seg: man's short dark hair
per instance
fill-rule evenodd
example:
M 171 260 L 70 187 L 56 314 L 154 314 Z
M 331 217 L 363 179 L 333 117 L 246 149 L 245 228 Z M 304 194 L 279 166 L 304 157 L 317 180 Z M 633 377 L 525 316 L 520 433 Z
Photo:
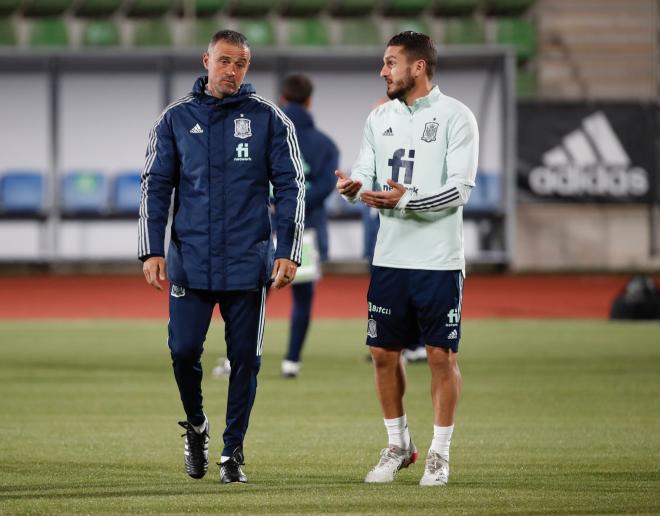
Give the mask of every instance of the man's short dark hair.
M 429 79 L 433 77 L 437 63 L 438 55 L 434 44 L 431 38 L 424 34 L 412 31 L 404 31 L 392 37 L 387 44 L 387 46 L 401 46 L 410 60 L 424 60 L 426 63 L 426 72 Z
M 313 91 L 313 85 L 310 79 L 305 74 L 291 74 L 284 79 L 281 85 L 281 95 L 286 101 L 300 104 L 304 104 L 311 96 Z
M 237 47 L 244 47 L 250 49 L 249 44 L 247 39 L 244 35 L 239 32 L 231 30 L 222 30 L 215 33 L 210 40 L 208 49 L 211 50 L 215 45 L 219 41 L 224 41 Z

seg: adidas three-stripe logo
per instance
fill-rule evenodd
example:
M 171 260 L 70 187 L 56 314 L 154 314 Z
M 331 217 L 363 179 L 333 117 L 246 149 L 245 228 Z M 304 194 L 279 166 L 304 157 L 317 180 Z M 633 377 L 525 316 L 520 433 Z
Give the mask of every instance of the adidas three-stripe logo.
M 385 136 L 393 136 L 393 131 L 391 127 L 390 127 L 384 131 L 382 135 Z
M 195 126 L 194 127 L 190 129 L 190 133 L 193 134 L 200 134 L 204 132 L 202 128 L 201 128 L 199 124 L 195 124 Z
M 584 195 L 622 197 L 629 195 L 640 196 L 647 194 L 650 186 L 648 172 L 640 167 L 634 165 L 605 114 L 600 110 L 582 119 L 581 126 L 563 137 L 559 145 L 543 153 L 541 166 L 531 169 L 528 180 L 531 191 L 539 195 L 580 196 Z

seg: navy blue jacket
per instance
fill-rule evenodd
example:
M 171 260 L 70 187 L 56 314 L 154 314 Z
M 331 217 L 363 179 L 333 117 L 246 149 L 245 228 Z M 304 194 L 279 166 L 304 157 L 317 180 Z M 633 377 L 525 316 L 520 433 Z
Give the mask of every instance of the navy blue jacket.
M 164 256 L 164 241 L 172 190 L 175 194 L 171 238 L 167 258 L 168 279 L 174 284 L 190 288 L 209 290 L 243 290 L 257 288 L 267 282 L 274 258 L 287 258 L 299 264 L 304 223 L 304 174 L 294 126 L 276 105 L 258 96 L 251 84 L 243 84 L 236 94 L 220 99 L 205 94 L 207 77 L 196 80 L 192 93 L 169 105 L 160 116 L 150 134 L 142 180 L 139 228 L 139 258 L 143 260 L 151 256 Z M 280 213 L 277 225 L 277 251 L 272 249 L 269 215 L 269 182 L 273 185 L 274 196 Z
M 339 152 L 333 141 L 327 136 L 316 128 L 312 116 L 302 105 L 292 102 L 283 106 L 284 113 L 288 116 L 295 126 L 301 152 L 302 152 L 306 191 L 305 204 L 305 226 L 316 230 L 321 261 L 326 261 L 328 253 L 327 218 L 324 205 L 324 201 L 334 189 L 336 182 L 335 170 L 338 168 Z

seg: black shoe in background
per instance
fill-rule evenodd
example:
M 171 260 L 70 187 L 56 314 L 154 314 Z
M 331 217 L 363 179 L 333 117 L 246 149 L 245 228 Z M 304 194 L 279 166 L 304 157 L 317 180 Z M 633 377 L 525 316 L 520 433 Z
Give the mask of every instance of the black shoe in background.
M 242 446 L 238 445 L 234 450 L 230 458 L 224 462 L 219 464 L 220 468 L 220 479 L 221 483 L 234 483 L 238 482 L 243 483 L 247 483 L 247 478 L 241 468 L 244 463 L 244 457 L 242 449 Z
M 201 433 L 197 433 L 192 425 L 187 421 L 180 421 L 179 425 L 186 429 L 186 433 L 181 435 L 185 438 L 184 457 L 184 462 L 187 474 L 191 477 L 197 479 L 203 478 L 208 469 L 209 424 L 207 419 L 205 430 Z

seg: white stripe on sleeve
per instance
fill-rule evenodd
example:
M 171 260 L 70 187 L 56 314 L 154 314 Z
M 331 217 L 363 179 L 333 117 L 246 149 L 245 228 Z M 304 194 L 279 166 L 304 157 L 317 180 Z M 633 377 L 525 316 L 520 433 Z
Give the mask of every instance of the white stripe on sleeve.
M 155 123 L 149 134 L 149 138 L 143 171 L 141 175 L 141 197 L 139 209 L 138 240 L 138 252 L 139 256 L 144 256 L 150 254 L 151 250 L 147 222 L 149 217 L 148 210 L 148 185 L 152 166 L 157 156 L 157 145 L 158 141 L 157 128 L 169 110 L 181 104 L 189 102 L 195 97 L 188 95 L 167 106 L 163 111 Z
M 294 239 L 290 256 L 290 260 L 300 263 L 302 255 L 302 237 L 304 229 L 304 173 L 298 144 L 294 126 L 290 119 L 273 103 L 253 93 L 250 97 L 270 107 L 275 113 L 285 126 L 287 130 L 287 143 L 289 148 L 289 152 L 296 174 L 296 183 L 298 187 L 296 210 L 294 220 L 296 228 L 294 234 Z

